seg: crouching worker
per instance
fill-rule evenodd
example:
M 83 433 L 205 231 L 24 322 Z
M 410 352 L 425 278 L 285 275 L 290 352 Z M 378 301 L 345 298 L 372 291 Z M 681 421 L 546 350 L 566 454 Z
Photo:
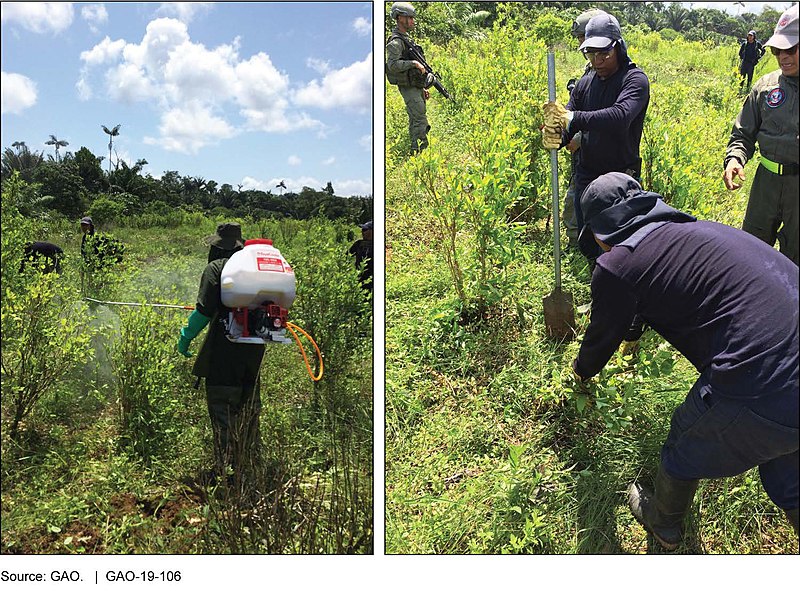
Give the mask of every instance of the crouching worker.
M 637 314 L 687 358 L 701 373 L 684 401 L 673 413 L 670 431 L 663 446 L 654 492 L 635 483 L 628 488 L 629 506 L 636 519 L 669 551 L 682 541 L 684 517 L 692 503 L 699 479 L 732 477 L 758 465 L 762 484 L 772 501 L 785 512 L 797 532 L 798 526 L 798 271 L 795 263 L 745 231 L 701 220 L 667 206 L 658 194 L 643 191 L 635 179 L 616 171 L 599 177 L 589 185 L 580 200 L 585 222 L 579 238 L 580 248 L 590 254 L 598 244 L 603 250 L 592 276 L 592 317 L 573 367 L 576 379 L 582 383 L 598 373 L 610 359 Z
M 264 352 L 264 344 L 237 344 L 227 340 L 222 322 L 230 309 L 222 305 L 220 287 L 222 270 L 229 257 L 244 247 L 240 225 L 236 223 L 219 224 L 215 234 L 207 239 L 210 246 L 208 262 L 201 278 L 196 307 L 181 332 L 177 347 L 181 354 L 190 358 L 189 345 L 207 324 L 209 329 L 193 367 L 192 374 L 205 378 L 207 401 L 214 439 L 215 468 L 210 478 L 212 484 L 224 477 L 230 467 L 234 474 L 227 481 L 233 483 L 237 474 L 241 474 L 248 459 L 255 459 L 258 450 L 260 405 L 259 370 Z
M 61 274 L 61 260 L 64 254 L 62 249 L 56 245 L 48 242 L 29 242 L 24 246 L 23 257 L 20 267 L 20 274 L 29 266 L 40 270 L 44 273 L 50 273 L 54 272 Z

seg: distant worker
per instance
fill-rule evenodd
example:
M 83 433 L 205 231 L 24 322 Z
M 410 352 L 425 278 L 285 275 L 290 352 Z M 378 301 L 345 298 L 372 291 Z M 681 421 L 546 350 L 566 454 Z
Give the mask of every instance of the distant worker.
M 742 78 L 740 84 L 740 88 L 749 90 L 752 84 L 752 79 L 755 67 L 764 54 L 765 49 L 760 42 L 756 40 L 756 32 L 752 30 L 748 32 L 746 39 L 741 45 L 739 50 L 740 66 L 739 72 Z
M 742 228 L 772 246 L 778 239 L 780 251 L 798 265 L 798 236 L 800 229 L 798 222 L 798 172 L 799 166 L 798 121 L 800 117 L 798 106 L 798 4 L 794 5 L 782 14 L 775 28 L 773 36 L 765 43 L 776 57 L 780 69 L 767 74 L 757 81 L 750 92 L 733 126 L 725 155 L 723 179 L 727 190 L 739 190 L 745 178 L 744 166 L 753 156 L 758 142 L 760 162 L 754 177 Z
M 572 155 L 571 160 L 572 167 L 569 185 L 565 196 L 563 221 L 568 241 L 567 250 L 577 249 L 579 229 L 575 213 L 575 192 L 574 173 L 578 163 L 578 152 L 581 144 L 582 132 L 578 131 L 566 145 Z M 585 41 L 585 32 L 586 26 L 591 18 L 606 13 L 598 9 L 589 9 L 578 16 L 572 23 L 571 33 L 578 41 L 579 45 Z M 592 61 L 587 61 L 582 77 L 592 72 Z M 571 94 L 578 79 L 571 79 L 566 87 Z
M 28 242 L 24 247 L 23 256 L 20 267 L 20 272 L 22 272 L 28 267 L 32 267 L 39 270 L 44 273 L 50 273 L 54 272 L 61 274 L 61 261 L 63 257 L 63 250 L 56 245 L 48 242 L 37 242 Z
M 91 217 L 85 216 L 80 221 L 81 229 L 83 234 L 81 244 L 81 253 L 85 266 L 90 270 L 96 270 L 107 266 L 113 263 L 122 261 L 124 250 L 124 245 L 118 240 L 104 235 L 96 234 L 94 225 Z
M 362 238 L 354 243 L 349 249 L 349 253 L 355 257 L 355 266 L 359 271 L 359 279 L 363 289 L 371 292 L 373 288 L 373 222 L 369 221 L 360 226 L 362 233 Z
M 390 8 L 390 18 L 397 23 L 386 44 L 387 57 L 386 74 L 389 83 L 396 85 L 404 101 L 409 119 L 409 132 L 412 154 L 419 152 L 428 146 L 427 132 L 431 129 L 426 116 L 426 102 L 430 96 L 427 88 L 430 84 L 427 71 L 419 61 L 411 59 L 409 49 L 415 45 L 407 34 L 415 28 L 416 11 L 409 2 L 395 2 Z
M 221 302 L 221 276 L 224 265 L 233 254 L 244 247 L 240 225 L 236 223 L 221 223 L 207 241 L 210 247 L 207 265 L 202 275 L 195 308 L 181 332 L 177 347 L 182 356 L 190 357 L 189 346 L 205 326 L 210 325 L 191 372 L 196 376 L 205 378 L 207 402 L 214 440 L 215 467 L 207 479 L 211 484 L 225 480 L 228 469 L 241 473 L 246 459 L 257 453 L 261 404 L 259 378 L 259 372 L 265 348 L 262 344 L 239 344 L 228 341 L 221 321 L 227 317 L 228 309 Z M 235 479 L 227 478 L 229 484 Z
M 608 173 L 589 184 L 582 197 L 585 224 L 580 235 L 580 248 L 590 253 L 598 244 L 603 250 L 592 275 L 592 317 L 573 368 L 579 386 L 602 370 L 624 337 L 636 313 L 690 361 L 700 374 L 684 401 L 673 413 L 670 431 L 663 446 L 654 492 L 634 482 L 628 489 L 629 505 L 634 515 L 667 551 L 676 548 L 683 538 L 683 520 L 691 505 L 699 480 L 734 476 L 758 466 L 762 483 L 772 502 L 785 511 L 796 532 L 798 528 L 798 349 L 799 309 L 797 268 L 781 254 L 745 232 L 719 223 L 700 221 L 665 204 L 660 195 L 642 190 L 638 182 L 623 173 Z

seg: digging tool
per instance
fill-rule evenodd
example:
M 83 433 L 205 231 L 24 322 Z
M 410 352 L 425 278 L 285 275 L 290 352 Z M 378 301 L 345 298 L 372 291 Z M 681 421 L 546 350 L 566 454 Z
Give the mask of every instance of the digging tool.
M 555 286 L 554 291 L 543 299 L 545 323 L 548 336 L 559 341 L 569 341 L 575 336 L 575 320 L 572 294 L 562 291 L 560 266 L 559 213 L 558 168 L 558 150 L 551 148 L 550 152 L 553 234 L 554 234 Z M 547 55 L 548 83 L 548 95 L 551 102 L 556 100 L 555 79 L 555 67 L 554 54 L 551 50 Z

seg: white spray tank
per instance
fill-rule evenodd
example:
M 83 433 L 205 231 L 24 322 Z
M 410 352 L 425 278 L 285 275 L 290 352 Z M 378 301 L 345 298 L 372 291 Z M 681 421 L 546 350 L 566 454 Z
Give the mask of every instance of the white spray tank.
M 237 343 L 263 344 L 269 342 L 292 343 L 285 335 L 289 309 L 294 301 L 296 293 L 295 275 L 291 267 L 269 239 L 252 239 L 246 241 L 243 249 L 233 254 L 223 267 L 221 275 L 221 298 L 223 305 L 231 309 L 225 322 L 226 338 Z

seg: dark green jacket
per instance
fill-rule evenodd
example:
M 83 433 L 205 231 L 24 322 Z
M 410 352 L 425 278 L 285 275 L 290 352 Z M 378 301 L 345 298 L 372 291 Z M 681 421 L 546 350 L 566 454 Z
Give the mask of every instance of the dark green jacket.
M 231 310 L 222 304 L 220 287 L 222 270 L 228 258 L 213 260 L 206 267 L 201 278 L 196 307 L 197 311 L 210 318 L 207 334 L 198 354 L 192 373 L 199 377 L 206 377 L 208 384 L 236 386 L 245 382 L 254 383 L 259 371 L 264 352 L 264 345 L 233 343 L 226 338 L 223 322 Z

